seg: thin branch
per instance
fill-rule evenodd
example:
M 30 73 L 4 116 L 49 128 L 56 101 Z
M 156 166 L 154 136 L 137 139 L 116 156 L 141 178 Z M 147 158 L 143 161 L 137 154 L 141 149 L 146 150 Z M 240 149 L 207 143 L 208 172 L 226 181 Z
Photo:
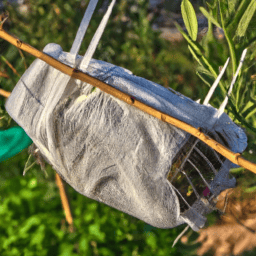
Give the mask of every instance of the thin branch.
M 7 74 L 0 71 L 0 77 L 9 78 L 9 76 Z
M 7 98 L 9 97 L 11 93 L 4 90 L 0 89 L 0 95 L 1 95 Z
M 202 132 L 200 128 L 196 128 L 186 123 L 168 115 L 149 106 L 141 102 L 127 94 L 122 92 L 115 88 L 95 78 L 76 69 L 70 67 L 64 64 L 50 56 L 38 50 L 16 38 L 12 36 L 2 29 L 4 28 L 0 26 L 0 37 L 14 45 L 18 48 L 25 51 L 38 58 L 44 61 L 48 64 L 62 72 L 74 78 L 90 84 L 111 95 L 155 117 L 176 127 L 181 129 L 190 134 L 196 137 L 228 159 L 232 162 L 249 170 L 252 172 L 256 173 L 256 164 L 253 163 L 241 157 L 240 153 L 235 153 L 233 152 L 216 141 L 207 136 Z
M 20 54 L 23 61 L 23 63 L 26 70 L 27 68 L 27 66 L 25 58 L 21 50 L 19 49 L 18 49 Z
M 1 55 L 2 60 L 12 69 L 13 73 L 14 73 L 20 77 L 20 75 L 17 71 L 7 59 L 2 56 Z
M 185 233 L 189 228 L 191 226 L 187 225 L 185 229 L 180 233 L 174 241 L 172 247 L 173 248 L 178 241 Z

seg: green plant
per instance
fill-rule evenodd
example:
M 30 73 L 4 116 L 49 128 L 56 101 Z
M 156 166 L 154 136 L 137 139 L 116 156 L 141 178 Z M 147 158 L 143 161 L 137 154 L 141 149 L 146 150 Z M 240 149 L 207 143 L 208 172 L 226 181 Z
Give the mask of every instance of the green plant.
M 231 117 L 240 124 L 250 130 L 255 134 L 256 130 L 256 122 L 255 113 L 256 109 L 255 94 L 255 82 L 250 78 L 255 72 L 255 59 L 256 31 L 251 29 L 256 26 L 256 1 L 238 1 L 214 0 L 206 2 L 208 10 L 203 7 L 199 8 L 204 15 L 208 18 L 208 32 L 201 42 L 196 42 L 197 34 L 197 21 L 195 12 L 189 0 L 183 0 L 181 7 L 183 18 L 188 32 L 188 36 L 177 23 L 176 26 L 187 41 L 189 49 L 195 59 L 198 63 L 197 73 L 204 83 L 210 86 L 218 74 L 220 67 L 230 55 L 231 59 L 232 67 L 227 70 L 227 76 L 221 82 L 217 91 L 218 95 L 213 102 L 213 106 L 219 107 L 225 96 L 233 76 L 237 68 L 241 53 L 246 48 L 248 48 L 248 52 L 244 67 L 240 73 L 239 78 L 234 88 L 229 101 L 228 112 Z M 225 36 L 222 41 L 215 38 L 213 34 L 213 25 L 223 30 Z
M 176 26 L 182 34 L 188 43 L 188 47 L 191 53 L 198 64 L 197 70 L 197 74 L 205 84 L 210 87 L 217 76 L 219 72 L 219 68 L 226 60 L 230 55 L 232 64 L 229 68 L 225 77 L 223 77 L 211 103 L 214 107 L 218 108 L 226 95 L 233 76 L 239 64 L 239 60 L 242 52 L 245 48 L 248 48 L 247 56 L 244 62 L 244 64 L 229 100 L 227 111 L 228 115 L 237 123 L 247 129 L 248 141 L 248 146 L 245 154 L 248 159 L 255 162 L 255 155 L 256 129 L 255 81 L 253 79 L 256 72 L 255 65 L 255 58 L 256 34 L 255 30 L 256 24 L 256 2 L 248 0 L 239 1 L 235 0 L 231 1 L 221 0 L 217 0 L 205 1 L 207 7 L 199 7 L 200 10 L 208 20 L 208 29 L 207 33 L 199 43 L 197 40 L 197 21 L 195 12 L 192 5 L 189 0 L 183 0 L 181 7 L 182 14 L 188 34 L 187 35 L 177 23 Z M 236 239 L 231 228 L 225 230 L 225 226 L 213 226 L 208 229 L 212 229 L 214 234 L 220 241 L 211 237 L 207 242 L 205 240 L 201 248 L 206 248 L 205 252 L 213 245 L 215 245 L 216 255 L 221 255 L 228 247 L 221 246 L 220 242 L 232 241 Z M 255 190 L 255 175 L 245 172 L 243 168 L 238 168 L 231 171 L 234 176 L 238 179 L 238 187 L 251 193 Z M 224 36 L 223 40 L 217 39 L 214 35 L 214 26 L 223 30 Z M 220 233 L 230 232 L 231 236 L 228 240 L 220 237 Z M 249 242 L 252 237 L 249 234 L 245 242 Z M 246 248 L 240 247 L 240 253 Z M 216 219 L 210 223 L 215 223 Z M 240 228 L 239 222 L 236 224 Z M 203 242 L 200 235 L 201 242 Z

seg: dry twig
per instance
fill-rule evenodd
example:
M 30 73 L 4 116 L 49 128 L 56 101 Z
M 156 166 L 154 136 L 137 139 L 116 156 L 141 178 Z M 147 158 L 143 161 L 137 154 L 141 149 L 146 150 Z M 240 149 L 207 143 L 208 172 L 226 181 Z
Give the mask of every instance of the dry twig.
M 7 59 L 2 56 L 1 55 L 2 60 L 11 68 L 14 73 L 20 77 L 20 75 L 17 71 Z
M 9 76 L 7 74 L 0 71 L 0 77 L 9 78 Z
M 197 250 L 198 255 L 203 255 L 209 251 L 214 251 L 214 256 L 235 255 L 239 255 L 245 251 L 254 249 L 256 246 L 256 201 L 255 194 L 247 194 L 242 192 L 238 187 L 237 189 L 229 189 L 222 192 L 219 197 L 219 201 L 216 206 L 220 209 L 224 209 L 226 203 L 226 213 L 222 216 L 220 221 L 215 225 L 201 230 L 200 235 L 197 241 L 202 243 L 201 247 Z M 227 193 L 228 195 L 228 201 L 225 200 Z

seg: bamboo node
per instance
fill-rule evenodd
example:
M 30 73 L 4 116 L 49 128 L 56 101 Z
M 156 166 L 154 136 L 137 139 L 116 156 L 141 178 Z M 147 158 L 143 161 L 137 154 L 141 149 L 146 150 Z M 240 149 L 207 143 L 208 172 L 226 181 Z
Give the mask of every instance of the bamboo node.
M 197 135 L 200 136 L 202 132 L 202 131 L 201 127 L 198 127 L 197 130 L 198 130 Z
M 161 120 L 165 122 L 166 122 L 166 116 L 163 114 L 161 114 Z
M 234 156 L 236 162 L 238 163 L 238 158 L 242 155 L 239 153 L 235 153 Z
M 19 49 L 21 47 L 23 42 L 19 39 L 16 40 L 17 46 Z
M 206 141 L 207 140 L 211 140 L 212 139 L 208 136 L 205 136 Z

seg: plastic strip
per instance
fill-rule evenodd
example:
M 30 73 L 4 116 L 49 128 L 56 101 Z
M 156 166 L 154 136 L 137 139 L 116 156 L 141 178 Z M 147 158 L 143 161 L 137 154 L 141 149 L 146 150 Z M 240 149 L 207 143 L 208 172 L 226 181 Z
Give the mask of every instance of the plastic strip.
M 218 85 L 218 84 L 222 77 L 226 69 L 229 62 L 230 58 L 228 58 L 225 64 L 217 78 L 211 87 L 203 103 L 203 105 L 207 105 L 209 102 L 214 92 Z
M 81 22 L 77 33 L 75 39 L 71 48 L 70 53 L 75 55 L 75 57 L 76 57 L 78 53 L 81 46 L 81 44 L 84 38 L 84 36 L 87 30 L 89 23 L 94 12 L 97 4 L 98 2 L 98 0 L 91 0 L 87 8 L 83 18 Z
M 246 55 L 247 49 L 245 49 L 242 54 L 239 65 L 233 78 L 228 92 L 225 98 L 218 111 L 218 117 L 220 117 L 224 111 L 225 108 L 228 102 L 228 99 L 231 93 L 235 82 L 237 78 L 239 72 L 241 68 Z
M 112 11 L 114 5 L 116 1 L 117 0 L 112 0 L 112 1 L 99 26 L 84 56 L 79 66 L 79 69 L 86 70 L 99 42 L 100 39 L 103 33 L 107 23 Z

